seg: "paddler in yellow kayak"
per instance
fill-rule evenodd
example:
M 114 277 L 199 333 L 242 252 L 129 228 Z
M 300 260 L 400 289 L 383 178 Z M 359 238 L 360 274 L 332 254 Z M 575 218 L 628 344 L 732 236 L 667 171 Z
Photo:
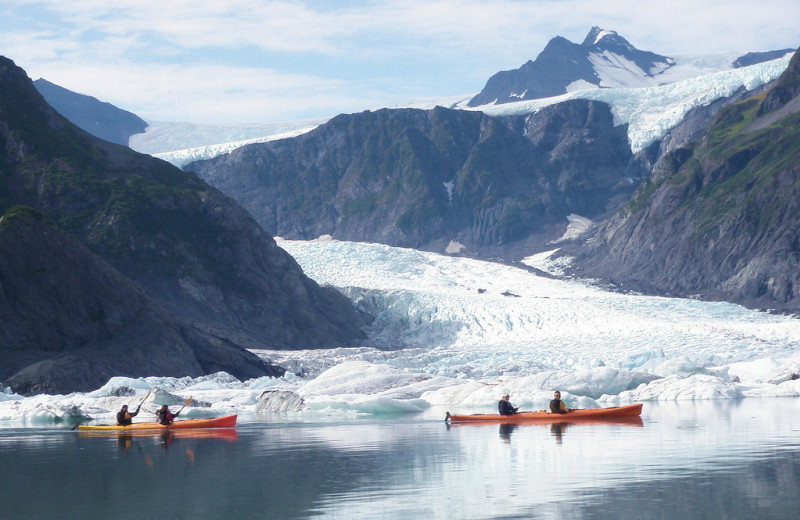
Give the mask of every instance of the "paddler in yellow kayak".
M 173 421 L 180 413 L 179 411 L 173 414 L 165 403 L 156 413 L 157 419 L 158 422 L 163 425 L 172 425 Z
M 132 424 L 132 418 L 139 414 L 141 404 L 137 408 L 135 412 L 131 413 L 128 410 L 128 405 L 126 404 L 121 407 L 121 408 L 116 417 L 117 421 L 117 425 L 123 426 L 127 426 Z

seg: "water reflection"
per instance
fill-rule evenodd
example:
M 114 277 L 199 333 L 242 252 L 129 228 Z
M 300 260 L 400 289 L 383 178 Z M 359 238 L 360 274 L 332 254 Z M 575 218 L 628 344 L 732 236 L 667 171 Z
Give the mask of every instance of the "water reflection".
M 551 423 L 551 433 L 555 438 L 558 445 L 562 444 L 563 440 L 563 434 L 566 430 L 569 424 L 565 422 L 561 422 L 559 423 Z
M 9 440 L 0 429 L 0 464 L 5 474 L 1 518 L 157 518 L 306 519 L 316 515 L 326 518 L 493 518 L 668 519 L 707 518 L 749 519 L 793 518 L 800 505 L 800 446 L 796 440 L 800 401 L 787 399 L 770 408 L 768 401 L 722 406 L 700 404 L 648 405 L 643 424 L 584 424 L 559 421 L 554 423 L 456 426 L 442 425 L 438 410 L 429 420 L 409 418 L 336 423 L 248 424 L 238 429 L 237 439 L 182 437 L 176 430 L 167 437 L 129 433 L 112 436 L 56 432 L 14 433 Z M 495 510 L 498 495 L 505 497 L 503 512 Z M 79 477 L 64 479 L 64 468 Z M 128 506 L 131 496 L 142 497 Z
M 589 427 L 601 425 L 610 425 L 643 427 L 643 422 L 641 417 L 625 417 L 627 418 L 584 420 L 563 420 L 556 422 L 541 422 L 533 421 L 529 422 L 503 423 L 499 425 L 499 437 L 506 442 L 510 442 L 512 433 L 517 430 L 520 426 L 541 428 L 549 426 L 551 435 L 555 438 L 557 444 L 563 443 L 563 436 L 569 426 L 585 427 Z M 457 423 L 455 426 L 489 427 L 491 423 Z M 448 424 L 448 430 L 452 425 Z
M 509 443 L 511 439 L 511 435 L 519 426 L 518 424 L 506 423 L 499 426 L 499 432 L 500 438 Z
M 118 447 L 122 450 L 126 452 L 130 451 L 133 444 L 133 436 L 128 434 L 123 434 L 118 437 L 117 441 Z

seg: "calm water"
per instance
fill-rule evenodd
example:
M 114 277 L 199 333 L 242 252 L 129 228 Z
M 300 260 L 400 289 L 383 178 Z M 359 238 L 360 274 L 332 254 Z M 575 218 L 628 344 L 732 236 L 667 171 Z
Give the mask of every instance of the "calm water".
M 657 519 L 783 519 L 800 517 L 800 399 L 749 399 L 735 402 L 645 404 L 641 425 L 597 424 L 588 425 L 448 426 L 442 421 L 444 410 L 434 409 L 417 416 L 331 422 L 297 422 L 246 418 L 237 429 L 218 432 L 215 437 L 146 436 L 142 437 L 91 436 L 66 429 L 0 429 L 0 519 L 107 518 L 164 519 L 425 518 Z

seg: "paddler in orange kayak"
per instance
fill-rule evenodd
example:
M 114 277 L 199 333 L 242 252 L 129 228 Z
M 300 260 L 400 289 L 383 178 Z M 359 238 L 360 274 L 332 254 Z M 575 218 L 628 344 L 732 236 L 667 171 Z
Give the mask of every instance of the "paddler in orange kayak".
M 510 397 L 509 394 L 504 394 L 501 399 L 498 403 L 498 413 L 501 415 L 512 415 L 517 413 L 518 408 L 513 407 L 509 401 Z
M 565 404 L 561 399 L 561 395 L 560 391 L 555 391 L 553 401 L 552 399 L 549 406 L 551 414 L 552 413 L 564 414 L 571 411 Z

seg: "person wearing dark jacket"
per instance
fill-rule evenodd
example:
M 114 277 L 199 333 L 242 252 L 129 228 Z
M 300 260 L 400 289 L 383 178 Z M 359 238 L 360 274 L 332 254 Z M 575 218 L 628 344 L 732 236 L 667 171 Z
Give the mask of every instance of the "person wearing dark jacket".
M 174 419 L 179 415 L 180 411 L 174 414 L 171 413 L 167 405 L 162 405 L 160 409 L 156 413 L 157 419 L 160 424 L 165 425 L 171 425 Z
M 551 401 L 549 406 L 552 413 L 564 414 L 570 411 L 570 410 L 561 399 L 561 395 L 559 391 L 555 391 L 554 395 L 554 399 Z
M 513 407 L 509 401 L 510 395 L 506 394 L 502 396 L 502 399 L 498 403 L 498 411 L 500 415 L 512 415 L 517 413 L 518 408 Z
M 128 410 L 128 404 L 122 406 L 121 410 L 117 414 L 117 425 L 127 426 L 132 424 L 132 418 L 139 414 L 141 405 L 137 408 L 135 412 L 131 413 Z

